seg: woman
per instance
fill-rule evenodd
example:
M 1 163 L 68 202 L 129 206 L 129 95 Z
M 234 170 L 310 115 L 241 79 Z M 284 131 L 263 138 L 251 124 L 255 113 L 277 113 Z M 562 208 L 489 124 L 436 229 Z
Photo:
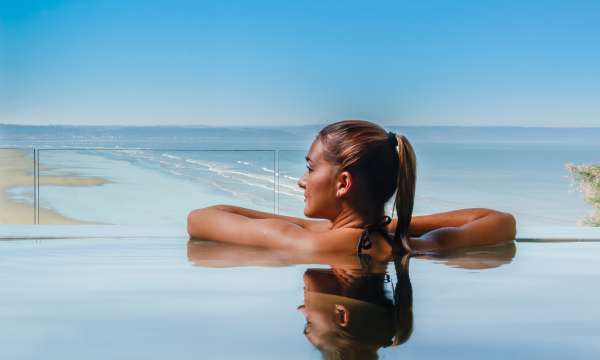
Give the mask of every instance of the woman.
M 321 130 L 312 144 L 306 158 L 308 170 L 297 184 L 305 191 L 304 216 L 326 220 L 309 220 L 272 214 L 233 206 L 219 205 L 192 211 L 188 217 L 188 232 L 192 237 L 215 241 L 307 252 L 367 253 L 377 259 L 387 258 L 393 253 L 400 254 L 498 243 L 513 241 L 515 234 L 515 221 L 512 215 L 487 209 L 467 209 L 425 216 L 412 217 L 416 178 L 416 157 L 412 146 L 404 136 L 386 132 L 382 127 L 366 121 L 350 120 L 330 124 Z M 395 192 L 396 196 L 394 204 L 398 219 L 390 220 L 384 213 L 384 205 Z
M 410 255 L 392 258 L 393 267 L 387 261 L 381 262 L 373 261 L 369 255 L 347 255 L 335 253 L 301 253 L 224 243 L 190 240 L 187 245 L 187 259 L 196 266 L 212 268 L 228 268 L 252 266 L 267 267 L 282 267 L 302 264 L 320 265 L 316 268 L 308 268 L 303 274 L 303 304 L 297 307 L 306 319 L 304 331 L 305 338 L 320 351 L 323 359 L 377 359 L 380 348 L 403 344 L 411 335 L 413 327 L 413 295 L 409 272 Z M 516 254 L 514 242 L 504 244 L 448 251 L 429 257 L 437 264 L 470 270 L 481 270 L 501 267 L 512 262 Z M 278 317 L 276 312 L 267 310 L 271 317 Z M 443 308 L 448 312 L 453 312 L 453 308 Z M 433 307 L 436 313 L 441 309 Z M 278 277 L 274 281 L 282 280 Z M 424 256 L 419 259 L 429 258 Z
M 408 271 L 409 255 L 405 255 L 401 258 L 394 258 L 397 282 L 394 286 L 387 271 L 387 263 L 372 263 L 370 268 L 353 269 L 334 267 L 330 269 L 321 268 L 315 269 L 307 269 L 304 274 L 304 304 L 298 307 L 306 319 L 305 336 L 321 353 L 324 359 L 378 359 L 377 351 L 382 347 L 401 345 L 408 340 L 412 333 L 413 326 L 412 289 Z

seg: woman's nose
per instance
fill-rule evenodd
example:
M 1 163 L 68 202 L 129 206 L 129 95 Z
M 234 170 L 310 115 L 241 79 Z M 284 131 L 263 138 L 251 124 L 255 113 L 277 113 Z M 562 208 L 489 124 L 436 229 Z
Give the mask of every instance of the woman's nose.
M 305 175 L 303 175 L 298 181 L 298 183 L 297 183 L 300 188 L 305 189 L 306 185 L 305 179 Z

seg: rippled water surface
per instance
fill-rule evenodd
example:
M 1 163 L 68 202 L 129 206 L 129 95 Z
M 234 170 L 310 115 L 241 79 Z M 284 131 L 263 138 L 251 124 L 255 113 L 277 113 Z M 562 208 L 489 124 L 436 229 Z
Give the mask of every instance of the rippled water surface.
M 0 242 L 0 359 L 121 359 L 142 358 L 255 359 L 317 359 L 329 354 L 378 354 L 379 358 L 534 359 L 596 359 L 600 354 L 600 320 L 598 283 L 600 279 L 600 243 L 518 244 L 511 246 L 467 250 L 430 258 L 418 258 L 381 265 L 363 258 L 311 257 L 189 241 L 185 238 L 143 239 L 113 239 L 20 240 Z M 387 346 L 401 338 L 402 344 Z

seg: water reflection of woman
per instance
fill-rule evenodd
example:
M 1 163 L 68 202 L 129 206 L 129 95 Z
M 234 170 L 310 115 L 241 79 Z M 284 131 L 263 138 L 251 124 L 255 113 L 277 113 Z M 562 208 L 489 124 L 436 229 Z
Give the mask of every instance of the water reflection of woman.
M 320 253 L 308 254 L 223 243 L 189 240 L 187 248 L 187 259 L 196 265 L 206 267 L 273 266 L 285 266 L 297 264 L 327 264 L 329 268 L 313 268 L 306 270 L 303 277 L 304 287 L 304 303 L 297 308 L 307 317 L 304 332 L 306 339 L 317 348 L 326 359 L 377 359 L 380 348 L 402 344 L 410 338 L 413 328 L 413 296 L 409 273 L 409 255 L 392 258 L 396 279 L 387 273 L 389 263 L 376 261 L 367 255 L 352 256 L 333 253 Z M 495 268 L 510 263 L 516 254 L 516 246 L 512 243 L 449 251 L 426 256 L 421 255 L 418 259 L 431 259 L 448 266 L 469 269 L 484 269 Z
M 400 255 L 417 251 L 442 250 L 476 245 L 493 244 L 512 241 L 515 235 L 515 219 L 509 214 L 487 209 L 466 209 L 424 216 L 412 216 L 416 181 L 416 156 L 410 143 L 406 137 L 386 131 L 378 125 L 366 121 L 352 120 L 330 124 L 319 132 L 306 157 L 307 171 L 297 184 L 304 190 L 305 202 L 304 215 L 310 218 L 320 218 L 326 220 L 310 220 L 267 213 L 233 206 L 219 205 L 192 211 L 188 217 L 188 232 L 192 237 L 215 241 L 305 252 L 334 252 L 347 254 L 366 253 L 377 259 L 388 259 L 392 253 Z M 384 205 L 395 193 L 394 208 L 398 216 L 393 220 L 385 216 Z
M 395 260 L 397 283 L 392 285 L 391 278 L 385 271 L 385 264 L 379 264 L 379 269 L 363 270 L 346 270 L 337 268 L 327 269 L 308 269 L 304 275 L 304 304 L 299 307 L 306 318 L 305 336 L 323 355 L 324 359 L 378 359 L 377 351 L 381 348 L 404 343 L 411 336 L 413 325 L 412 300 L 412 290 L 408 270 L 409 257 L 405 254 L 404 258 Z

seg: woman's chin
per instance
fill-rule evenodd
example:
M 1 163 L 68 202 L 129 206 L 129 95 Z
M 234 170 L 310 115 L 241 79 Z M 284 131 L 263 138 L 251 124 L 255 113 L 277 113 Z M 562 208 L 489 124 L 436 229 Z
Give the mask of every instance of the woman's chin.
M 305 217 L 311 218 L 315 216 L 314 215 L 311 211 L 307 206 L 305 206 L 303 212 Z

